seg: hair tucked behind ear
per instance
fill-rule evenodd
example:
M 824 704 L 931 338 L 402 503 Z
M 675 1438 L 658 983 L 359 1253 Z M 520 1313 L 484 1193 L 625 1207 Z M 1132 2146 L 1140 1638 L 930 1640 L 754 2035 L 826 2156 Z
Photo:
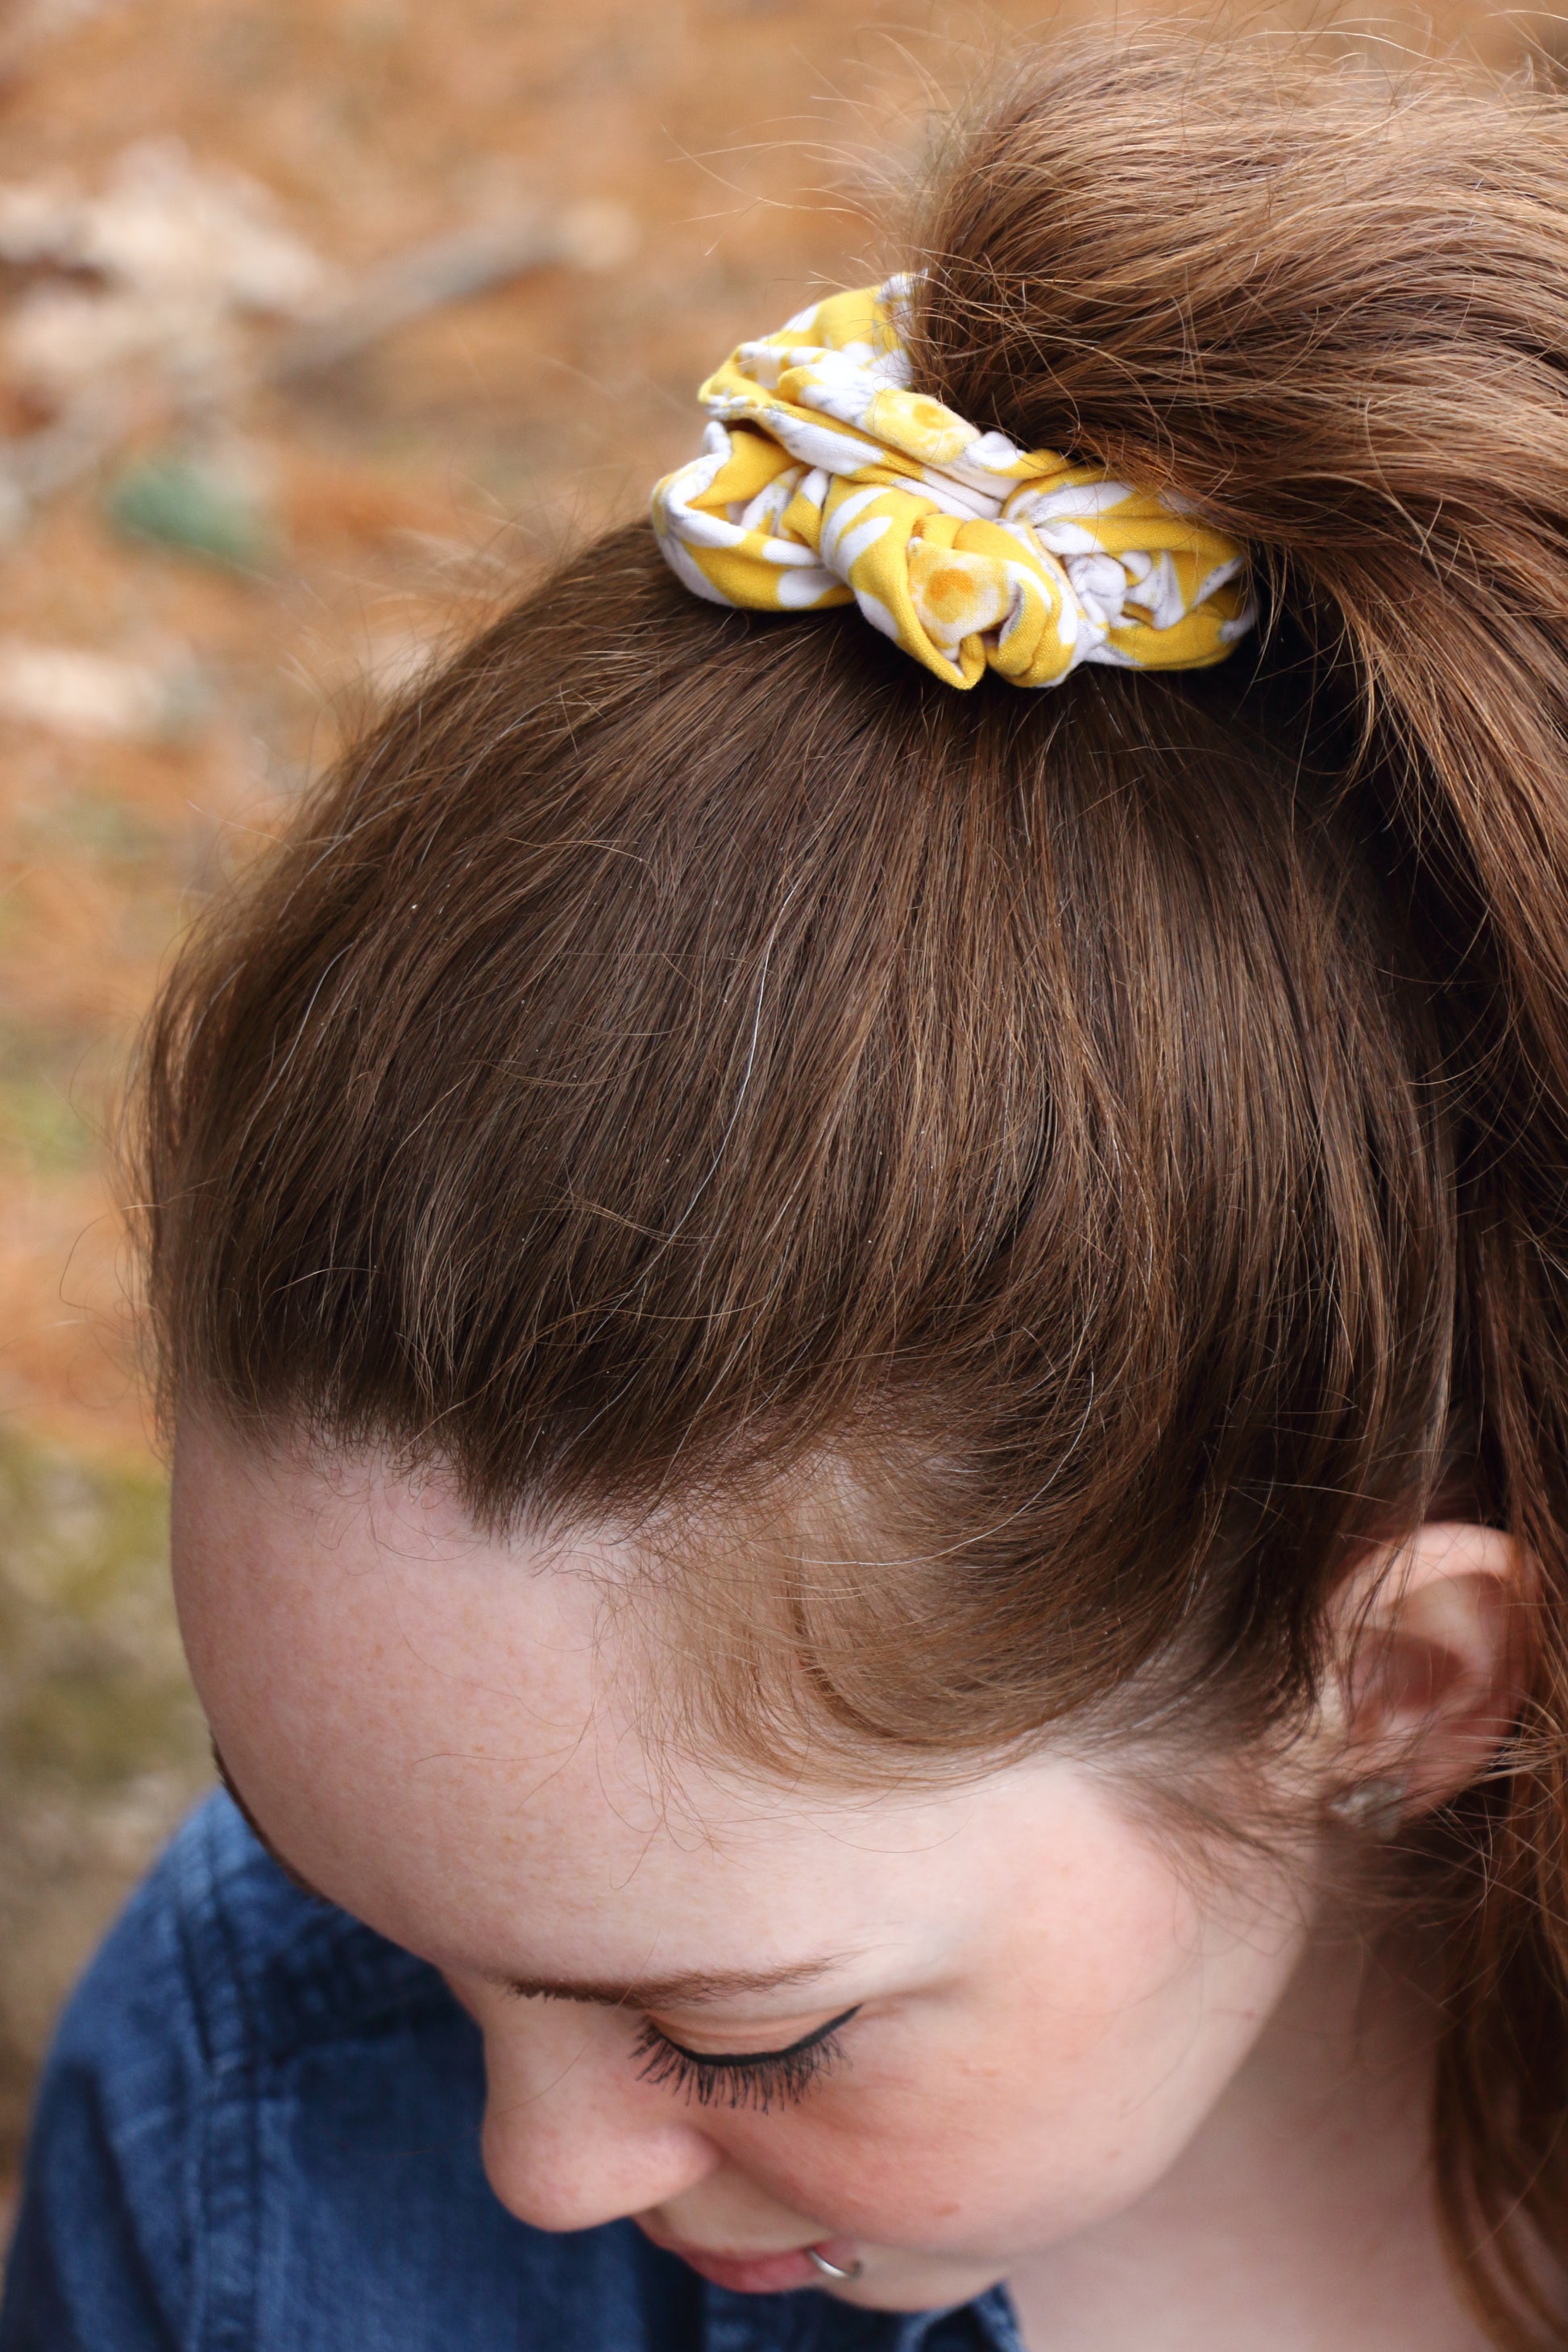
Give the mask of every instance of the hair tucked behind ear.
M 1203 64 L 1095 39 L 1043 64 L 953 149 L 931 206 L 912 341 L 916 384 L 1026 447 L 1070 448 L 1189 499 L 1250 549 L 1274 606 L 1267 640 L 1202 677 L 1084 671 L 1053 695 L 942 686 L 847 613 L 775 620 L 714 612 L 669 580 L 642 530 L 591 548 L 385 721 L 318 794 L 273 862 L 187 948 L 150 1028 L 141 1112 L 152 1285 L 170 1398 L 445 1456 L 483 1514 L 615 1515 L 662 1531 L 668 1594 L 687 1610 L 695 1708 L 715 1736 L 775 1756 L 801 1727 L 838 1770 L 985 1756 L 1088 1715 L 1262 1740 L 1301 1722 L 1323 1669 L 1325 1603 L 1348 1559 L 1445 1492 L 1519 1533 L 1531 1561 L 1529 1706 L 1500 1770 L 1438 1823 L 1417 1883 L 1448 1932 L 1436 2147 L 1450 2248 L 1500 2346 L 1568 2345 L 1568 110 L 1551 94 L 1317 75 L 1265 48 L 1214 50 Z M 807 1525 L 822 1465 L 839 1467 L 840 1558 Z M 722 1508 L 757 1538 L 722 1548 L 703 1533 Z

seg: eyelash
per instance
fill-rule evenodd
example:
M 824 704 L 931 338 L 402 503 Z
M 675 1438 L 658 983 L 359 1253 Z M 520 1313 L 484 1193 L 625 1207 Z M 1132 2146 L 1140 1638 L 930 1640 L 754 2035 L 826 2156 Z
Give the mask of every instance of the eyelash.
M 858 2004 L 784 2049 L 764 2053 L 703 2056 L 675 2043 L 649 2021 L 644 2024 L 632 2055 L 643 2061 L 638 2076 L 647 2083 L 682 2090 L 689 2103 L 767 2112 L 775 2103 L 794 2104 L 844 2055 L 837 2033 L 858 2011 Z

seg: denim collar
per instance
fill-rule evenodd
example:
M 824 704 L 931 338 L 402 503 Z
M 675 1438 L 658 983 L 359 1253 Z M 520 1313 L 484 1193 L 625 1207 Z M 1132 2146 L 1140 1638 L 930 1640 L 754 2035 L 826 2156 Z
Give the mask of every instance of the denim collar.
M 702 2352 L 1025 2352 L 1017 2323 L 1005 2288 L 998 2286 L 965 2305 L 909 2315 L 892 2315 L 865 2310 L 812 2292 L 761 2297 L 710 2286 L 707 2290 Z

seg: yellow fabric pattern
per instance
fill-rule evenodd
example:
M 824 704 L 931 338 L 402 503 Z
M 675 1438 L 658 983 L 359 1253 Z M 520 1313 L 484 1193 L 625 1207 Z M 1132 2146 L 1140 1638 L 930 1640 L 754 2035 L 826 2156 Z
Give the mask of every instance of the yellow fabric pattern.
M 988 666 L 1021 687 L 1055 686 L 1082 661 L 1171 669 L 1219 662 L 1254 622 L 1242 549 L 1183 508 L 1050 451 L 1021 452 L 1002 433 L 979 431 L 941 403 L 911 390 L 902 328 L 910 278 L 829 297 L 763 340 L 742 344 L 699 391 L 710 416 L 702 454 L 658 483 L 651 505 L 659 547 L 677 575 L 694 593 L 724 605 L 797 614 L 854 601 L 871 622 L 949 684 L 972 688 Z

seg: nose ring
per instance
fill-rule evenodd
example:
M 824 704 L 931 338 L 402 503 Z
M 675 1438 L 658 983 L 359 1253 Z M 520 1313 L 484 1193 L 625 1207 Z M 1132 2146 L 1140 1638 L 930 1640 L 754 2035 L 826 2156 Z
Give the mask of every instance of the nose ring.
M 861 2273 L 863 2265 L 858 2259 L 847 2265 L 837 2264 L 813 2248 L 806 2248 L 807 2258 L 823 2276 L 837 2281 L 847 2281 L 857 2279 Z

